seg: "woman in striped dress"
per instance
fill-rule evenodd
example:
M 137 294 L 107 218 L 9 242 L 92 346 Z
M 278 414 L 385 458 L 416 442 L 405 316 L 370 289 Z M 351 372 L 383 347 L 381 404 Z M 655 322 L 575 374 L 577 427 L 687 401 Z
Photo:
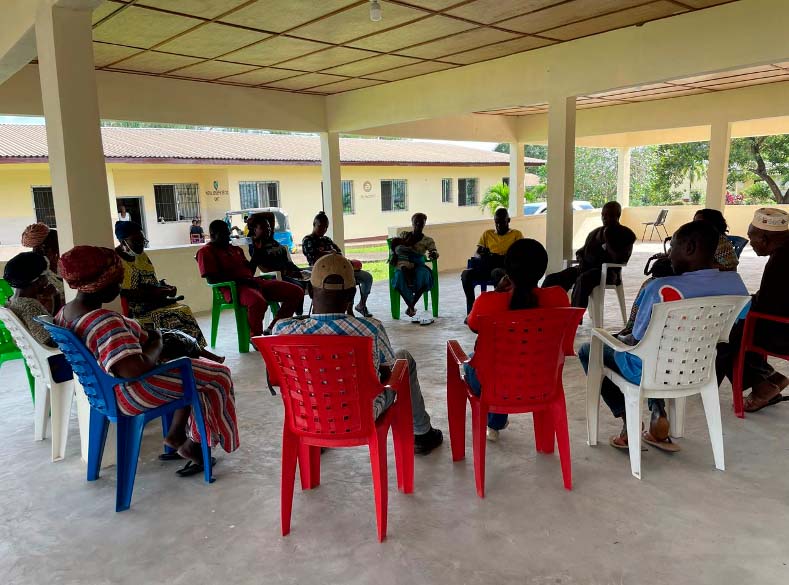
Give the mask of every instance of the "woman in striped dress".
M 58 324 L 69 328 L 82 339 L 105 371 L 120 378 L 136 378 L 155 368 L 159 363 L 162 350 L 162 337 L 158 330 L 146 331 L 138 323 L 101 306 L 117 299 L 124 271 L 122 262 L 114 250 L 88 246 L 78 246 L 61 257 L 60 272 L 70 287 L 78 291 L 76 298 L 64 306 L 55 319 Z M 238 448 L 239 441 L 232 382 L 229 369 L 223 365 L 204 359 L 191 359 L 208 438 L 200 437 L 195 420 L 188 407 L 177 411 L 164 442 L 189 462 L 179 475 L 192 475 L 202 472 L 203 463 L 200 442 L 207 439 L 211 446 L 220 445 L 229 453 Z M 136 415 L 177 399 L 184 393 L 180 372 L 176 370 L 147 378 L 143 381 L 121 384 L 114 388 L 119 412 L 128 415 Z

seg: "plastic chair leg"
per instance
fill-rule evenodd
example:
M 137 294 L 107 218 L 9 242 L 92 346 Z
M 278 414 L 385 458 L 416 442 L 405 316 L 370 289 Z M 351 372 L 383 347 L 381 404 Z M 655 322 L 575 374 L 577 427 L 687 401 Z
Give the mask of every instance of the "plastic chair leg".
M 25 369 L 31 394 L 31 398 L 35 404 L 35 391 L 36 381 L 35 377 L 30 370 L 26 361 L 24 361 Z
M 587 443 L 591 446 L 597 445 L 598 441 L 599 406 L 601 394 L 601 387 L 603 379 L 602 364 L 602 352 L 603 348 L 602 343 L 599 339 L 592 337 L 587 382 L 586 402 L 587 408 Z
M 628 317 L 626 310 L 626 303 L 623 285 L 619 284 L 621 285 L 617 285 L 616 290 L 617 295 L 621 314 L 622 317 L 623 325 L 626 325 Z
M 38 441 L 45 440 L 47 428 L 49 422 L 50 410 L 50 391 L 43 379 L 35 378 L 36 390 L 35 394 L 38 396 L 38 400 L 34 402 L 34 440 Z
M 626 416 L 631 472 L 634 477 L 641 479 L 641 421 L 642 399 L 640 391 L 632 391 L 625 390 Z
M 299 447 L 298 456 L 298 463 L 302 490 L 314 489 L 320 485 L 320 447 L 316 447 L 301 443 Z
M 735 414 L 738 418 L 745 418 L 744 403 L 743 393 L 744 395 L 743 383 L 744 357 L 745 353 L 743 348 L 741 348 L 734 365 L 732 382 L 733 402 L 733 407 Z
M 486 436 L 487 415 L 487 411 L 483 409 L 479 403 L 472 405 L 472 436 L 476 489 L 479 497 L 484 499 L 485 479 Z
M 413 419 L 410 411 L 408 412 L 403 408 L 399 408 L 392 424 L 393 443 L 394 447 L 398 489 L 407 494 L 413 493 L 414 489 L 414 446 Z M 398 395 L 398 400 L 393 408 L 403 405 Z
M 559 453 L 564 486 L 568 490 L 572 490 L 572 473 L 570 443 L 565 399 L 563 391 L 561 395 L 552 405 L 550 413 L 552 417 L 553 428 L 555 433 Z
M 715 467 L 721 471 L 725 470 L 724 455 L 724 448 L 722 432 L 722 425 L 718 389 L 716 385 L 711 384 L 700 392 L 705 412 L 713 453 L 714 457 Z
M 555 438 L 555 431 L 551 413 L 546 409 L 533 412 L 536 449 L 539 453 L 550 454 L 554 452 Z
M 210 347 L 215 349 L 219 323 L 220 318 L 221 308 L 216 299 L 214 299 L 212 307 L 212 313 L 211 338 Z
M 282 463 L 281 488 L 281 531 L 283 536 L 289 535 L 290 530 L 296 467 L 299 448 L 299 441 L 297 437 L 291 435 L 285 430 L 283 434 Z
M 389 291 L 391 313 L 393 320 L 400 320 L 400 296 L 398 292 L 391 286 L 391 276 L 390 278 Z
M 173 413 L 169 413 L 161 417 L 162 427 L 162 431 L 163 439 L 167 437 L 173 418 Z M 164 447 L 164 454 L 170 454 L 176 450 L 166 445 Z
M 234 312 L 237 326 L 238 346 L 240 353 L 248 353 L 250 340 L 250 331 L 247 316 L 247 312 L 241 305 L 236 305 Z
M 437 279 L 435 279 L 433 288 L 431 289 L 431 293 L 432 313 L 434 318 L 437 318 L 439 315 L 439 288 Z
M 465 393 L 463 381 L 460 378 L 457 365 L 452 361 L 448 360 L 447 385 L 447 399 L 448 421 L 450 439 L 453 461 L 459 461 L 465 459 L 465 437 L 466 409 L 467 397 Z
M 213 483 L 214 479 L 212 475 L 211 453 L 209 436 L 207 432 L 203 415 L 202 408 L 197 392 L 196 388 L 193 388 L 192 401 L 191 407 L 193 416 L 197 425 L 199 434 L 201 438 L 201 448 L 204 464 L 204 481 L 207 483 Z
M 388 504 L 388 496 L 387 465 L 386 442 L 388 429 L 384 426 L 376 429 L 376 436 L 370 440 L 369 446 L 374 494 L 376 507 L 377 527 L 378 540 L 381 542 L 386 538 L 387 528 Z
M 52 462 L 64 459 L 68 435 L 71 410 L 74 393 L 73 383 L 71 381 L 57 384 L 53 383 L 50 393 L 51 408 Z
M 130 506 L 134 485 L 145 419 L 143 415 L 131 417 L 119 416 L 117 423 L 117 478 L 116 501 L 116 512 L 127 510 Z
M 102 414 L 91 407 L 89 425 L 89 441 L 87 471 L 87 481 L 93 481 L 98 479 L 109 425 L 109 420 Z
M 680 397 L 668 401 L 668 412 L 670 427 L 670 436 L 676 438 L 680 438 L 684 436 L 686 397 Z

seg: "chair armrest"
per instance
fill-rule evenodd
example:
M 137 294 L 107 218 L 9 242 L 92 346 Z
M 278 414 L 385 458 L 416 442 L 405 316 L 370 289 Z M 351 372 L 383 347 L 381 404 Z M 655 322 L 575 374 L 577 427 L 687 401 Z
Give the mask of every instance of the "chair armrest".
M 763 313 L 754 311 L 749 311 L 747 315 L 746 320 L 764 320 L 789 325 L 789 317 L 782 317 Z
M 182 357 L 164 363 L 149 371 L 142 375 L 135 378 L 115 378 L 118 384 L 132 383 L 142 381 L 154 375 L 156 375 L 177 369 L 180 369 L 185 378 L 185 368 L 191 373 L 192 371 L 192 364 L 190 358 Z
M 392 369 L 392 372 L 383 388 L 386 389 L 391 389 L 397 394 L 409 378 L 408 362 L 404 359 L 397 359 Z
M 211 288 L 228 288 L 235 289 L 236 285 L 236 283 L 231 281 L 226 281 L 228 282 L 212 283 L 207 282 L 207 285 Z
M 447 348 L 449 353 L 455 361 L 458 366 L 459 366 L 469 361 L 469 359 L 467 355 L 462 348 L 457 340 L 447 340 Z
M 599 328 L 595 328 L 591 330 L 592 341 L 596 338 L 600 340 L 603 344 L 608 346 L 619 352 L 624 352 L 628 353 L 633 351 L 639 345 L 633 346 L 629 345 L 619 340 L 606 330 Z

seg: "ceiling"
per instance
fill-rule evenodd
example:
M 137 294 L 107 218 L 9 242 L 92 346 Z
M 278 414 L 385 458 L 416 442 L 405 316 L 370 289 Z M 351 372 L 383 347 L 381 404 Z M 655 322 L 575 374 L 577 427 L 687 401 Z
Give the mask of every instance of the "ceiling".
M 334 94 L 479 62 L 729 2 L 721 0 L 381 0 L 383 19 L 375 23 L 369 19 L 369 0 L 107 0 L 94 11 L 94 61 L 97 69 L 315 94 Z M 606 103 L 623 101 L 623 96 L 605 97 Z
M 690 95 L 715 92 L 750 86 L 789 81 L 789 62 L 776 63 L 711 74 L 683 78 L 675 80 L 581 96 L 577 98 L 577 109 L 585 109 L 659 100 Z M 483 114 L 514 116 L 547 113 L 548 104 L 527 105 L 477 112 Z

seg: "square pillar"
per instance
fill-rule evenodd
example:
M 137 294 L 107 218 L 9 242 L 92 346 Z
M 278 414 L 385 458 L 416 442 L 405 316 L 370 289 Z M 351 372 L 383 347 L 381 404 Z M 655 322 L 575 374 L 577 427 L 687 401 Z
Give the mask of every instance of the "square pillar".
M 728 171 L 731 137 L 731 124 L 725 120 L 715 122 L 711 125 L 709 151 L 709 160 L 707 176 L 706 207 L 723 211 L 726 201 L 725 197 L 727 188 Z
M 520 142 L 509 143 L 510 150 L 509 154 L 510 158 L 509 167 L 509 187 L 510 191 L 509 204 L 509 213 L 510 217 L 517 217 L 523 215 L 523 196 L 525 185 L 525 175 L 524 156 L 525 144 Z
M 327 132 L 329 133 L 320 133 L 321 151 L 321 163 L 323 186 L 322 198 L 323 202 L 323 208 L 329 219 L 329 225 L 328 234 L 344 252 L 345 246 L 343 207 L 341 180 L 341 170 L 339 144 L 339 133 Z
M 36 37 L 43 108 L 45 116 L 50 168 L 60 248 L 63 252 L 78 244 L 114 247 L 112 224 L 113 214 L 110 205 L 100 127 L 100 120 L 93 57 L 91 18 L 94 2 L 70 3 L 68 7 L 43 3 L 36 17 Z
M 572 96 L 554 98 L 549 101 L 548 124 L 548 161 L 547 194 L 546 243 L 549 258 L 548 273 L 562 270 L 563 261 L 573 257 L 572 243 L 573 227 L 572 202 L 574 195 L 575 133 L 576 109 L 576 98 Z
M 629 206 L 630 190 L 631 160 L 631 148 L 627 147 L 618 148 L 617 186 L 616 200 L 623 208 Z

